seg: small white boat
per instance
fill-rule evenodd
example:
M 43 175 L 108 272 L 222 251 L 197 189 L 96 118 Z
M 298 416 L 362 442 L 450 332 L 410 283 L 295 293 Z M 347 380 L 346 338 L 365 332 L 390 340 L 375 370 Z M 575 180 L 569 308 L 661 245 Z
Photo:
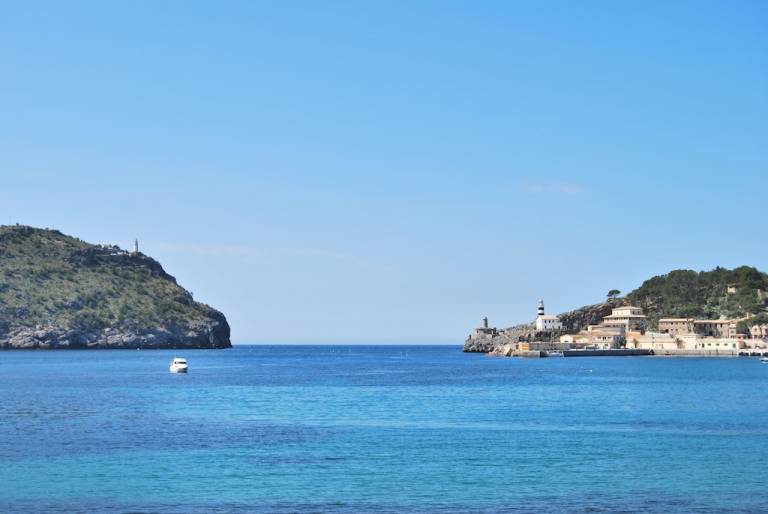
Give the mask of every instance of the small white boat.
M 186 358 L 174 358 L 171 363 L 169 369 L 170 373 L 188 373 L 188 364 Z
M 760 361 L 763 363 L 768 363 L 768 356 L 765 356 L 761 357 Z
M 547 353 L 547 357 L 564 357 L 564 353 L 561 351 L 548 351 Z

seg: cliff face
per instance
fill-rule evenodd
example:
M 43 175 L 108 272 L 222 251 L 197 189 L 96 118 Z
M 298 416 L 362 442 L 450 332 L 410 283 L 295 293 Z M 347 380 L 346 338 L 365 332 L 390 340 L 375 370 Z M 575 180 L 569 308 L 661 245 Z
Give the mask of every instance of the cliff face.
M 113 246 L 92 245 L 55 231 L 22 226 L 0 227 L 0 348 L 225 348 L 231 346 L 229 325 L 222 313 L 206 305 L 194 301 L 191 294 L 176 283 L 157 261 L 141 253 L 130 253 Z
M 557 315 L 565 328 L 563 334 L 576 333 L 580 330 L 584 329 L 589 325 L 595 325 L 601 323 L 604 317 L 610 315 L 613 309 L 627 304 L 624 299 L 618 299 L 615 301 L 607 302 L 585 306 L 578 309 Z

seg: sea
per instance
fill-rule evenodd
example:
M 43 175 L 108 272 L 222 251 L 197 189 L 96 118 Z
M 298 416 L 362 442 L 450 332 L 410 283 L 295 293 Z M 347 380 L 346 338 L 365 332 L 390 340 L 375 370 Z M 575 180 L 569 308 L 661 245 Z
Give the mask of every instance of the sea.
M 327 512 L 332 513 L 543 513 L 685 513 L 768 513 L 768 366 L 753 358 L 597 357 L 533 359 L 498 358 L 462 353 L 461 346 L 323 346 L 240 346 L 227 350 L 162 350 L 4 351 L 0 356 L 0 512 L 127 513 Z M 168 373 L 169 361 L 176 356 L 187 357 L 191 371 L 185 375 Z

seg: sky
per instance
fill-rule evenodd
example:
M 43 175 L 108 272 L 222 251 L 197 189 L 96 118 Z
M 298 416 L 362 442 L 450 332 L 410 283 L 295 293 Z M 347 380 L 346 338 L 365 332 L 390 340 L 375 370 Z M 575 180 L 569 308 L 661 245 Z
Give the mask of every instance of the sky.
M 700 270 L 749 264 L 768 271 L 766 232 L 768 173 L 768 3 L 760 1 L 502 1 L 138 1 L 48 2 L 1 0 L 0 5 L 0 222 L 56 228 L 90 242 L 131 246 L 133 238 L 200 300 L 223 311 L 231 324 L 233 343 L 460 343 L 485 315 L 499 328 L 533 320 L 540 297 L 551 314 L 602 301 L 610 288 L 630 292 L 646 279 L 679 268 Z

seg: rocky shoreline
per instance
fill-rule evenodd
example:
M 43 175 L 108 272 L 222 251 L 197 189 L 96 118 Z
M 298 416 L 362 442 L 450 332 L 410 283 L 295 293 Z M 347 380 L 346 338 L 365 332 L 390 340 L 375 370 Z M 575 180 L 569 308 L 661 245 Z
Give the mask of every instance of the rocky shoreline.
M 21 327 L 13 329 L 0 339 L 0 348 L 5 349 L 121 349 L 210 348 L 214 349 L 231 347 L 227 330 L 220 323 L 202 324 L 197 322 L 148 330 L 136 331 L 114 328 L 87 331 L 54 326 Z

